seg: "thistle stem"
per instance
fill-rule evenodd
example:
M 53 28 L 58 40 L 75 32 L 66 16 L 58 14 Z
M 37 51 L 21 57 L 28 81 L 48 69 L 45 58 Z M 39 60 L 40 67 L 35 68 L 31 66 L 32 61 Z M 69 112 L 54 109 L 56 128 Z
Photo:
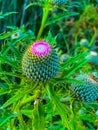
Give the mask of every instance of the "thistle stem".
M 54 104 L 56 107 L 58 109 L 59 113 L 61 115 L 62 121 L 63 124 L 66 125 L 67 128 L 68 128 L 68 130 L 72 130 L 69 124 L 69 122 L 67 118 L 67 115 L 64 115 L 64 118 L 63 118 L 63 116 L 62 116 L 62 112 L 61 113 L 62 109 L 60 108 L 60 105 L 61 104 L 56 96 L 54 93 L 54 90 L 52 88 L 50 88 L 50 86 L 47 83 L 46 88 L 49 95 L 49 94 L 53 102 L 54 102 Z M 66 120 L 63 120 L 65 118 Z M 51 89 L 52 89 L 52 90 Z M 67 113 L 66 113 L 67 114 Z
M 96 38 L 98 31 L 96 28 L 94 28 L 95 32 L 89 44 L 89 47 L 92 47 L 94 44 L 94 42 Z
M 23 11 L 21 22 L 21 27 L 23 25 L 25 16 L 27 3 L 28 3 L 28 0 L 24 0 Z
M 43 16 L 41 25 L 37 36 L 37 40 L 40 39 L 41 36 L 44 29 L 47 18 L 49 13 L 49 9 L 45 8 L 43 8 Z
M 21 130 L 27 130 L 26 125 L 23 119 L 22 114 L 20 110 L 18 110 L 18 119 L 20 123 L 21 127 Z

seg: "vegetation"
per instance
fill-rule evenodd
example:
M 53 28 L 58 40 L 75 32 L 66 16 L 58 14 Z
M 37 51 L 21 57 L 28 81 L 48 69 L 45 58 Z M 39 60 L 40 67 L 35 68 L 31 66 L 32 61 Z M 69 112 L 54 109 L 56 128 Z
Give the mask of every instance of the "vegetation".
M 98 130 L 98 63 L 98 20 L 98 0 L 75 0 L 77 1 L 71 0 L 43 0 L 19 0 L 0 0 L 0 130 Z M 28 74 L 32 71 L 32 66 L 35 67 L 35 72 L 29 76 L 26 76 L 23 71 L 25 68 L 25 64 L 22 69 L 23 58 L 26 51 L 28 47 L 39 41 L 43 41 L 49 43 L 51 47 L 55 49 L 57 54 L 51 54 L 45 60 L 45 68 L 47 63 L 48 71 L 49 81 L 44 72 L 43 80 L 38 79 L 38 81 L 36 76 L 33 81 L 31 76 L 41 75 L 37 69 L 41 64 L 44 70 L 44 66 L 41 62 L 34 65 L 33 63 L 38 61 L 43 60 L 43 57 L 39 58 L 38 56 L 33 58 L 29 58 L 29 54 L 23 59 L 28 61 L 23 63 L 28 64 L 27 68 Z M 50 66 L 55 67 L 56 65 L 54 57 L 58 55 L 59 59 L 57 59 L 58 64 L 60 64 L 59 69 L 55 70 L 51 71 Z M 28 70 L 30 64 L 31 70 Z M 49 59 L 49 62 L 46 61 Z

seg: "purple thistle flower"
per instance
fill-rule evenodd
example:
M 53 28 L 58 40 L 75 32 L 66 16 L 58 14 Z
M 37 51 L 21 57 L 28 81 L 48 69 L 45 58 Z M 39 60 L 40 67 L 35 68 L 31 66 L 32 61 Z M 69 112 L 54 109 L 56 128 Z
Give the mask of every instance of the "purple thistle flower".
M 39 41 L 35 43 L 32 45 L 32 50 L 33 54 L 37 55 L 38 56 L 44 56 L 48 55 L 51 50 L 51 49 L 50 45 L 46 42 L 42 41 Z
M 22 68 L 23 72 L 26 76 L 34 81 L 43 82 L 55 77 L 55 76 L 57 73 L 59 69 L 59 58 L 54 48 L 48 43 L 44 41 L 38 41 L 36 42 L 29 46 L 29 47 L 25 52 L 23 56 L 22 63 Z

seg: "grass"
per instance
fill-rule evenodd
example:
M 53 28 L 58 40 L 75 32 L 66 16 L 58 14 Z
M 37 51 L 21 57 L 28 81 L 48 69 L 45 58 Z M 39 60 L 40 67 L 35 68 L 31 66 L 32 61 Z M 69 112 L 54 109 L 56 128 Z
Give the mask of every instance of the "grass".
M 53 5 L 44 0 L 44 2 L 28 0 L 21 1 L 11 0 L 0 0 L 0 7 L 1 11 L 0 16 L 0 76 L 0 130 L 98 130 L 98 99 L 93 102 L 85 102 L 78 100 L 74 93 L 70 89 L 71 84 L 75 83 L 80 84 L 81 81 L 77 81 L 75 78 L 77 75 L 86 73 L 86 74 L 90 75 L 94 72 L 98 73 L 97 69 L 98 65 L 97 60 L 93 60 L 96 56 L 90 52 L 94 51 L 98 57 L 97 42 L 97 5 L 97 1 L 89 1 L 85 0 L 84 3 L 82 0 L 78 1 L 67 0 L 65 5 L 61 6 Z M 58 54 L 60 58 L 60 68 L 57 76 L 50 80 L 44 83 L 40 83 L 33 81 L 29 79 L 23 74 L 22 69 L 22 58 L 25 51 L 28 46 L 36 41 L 43 39 L 47 41 L 54 47 Z M 88 40 L 88 44 L 85 45 L 85 41 L 84 39 Z M 95 13 L 90 13 L 92 9 Z M 64 59 L 62 59 L 62 55 L 65 55 Z M 96 80 L 98 83 L 98 77 L 96 76 Z M 82 39 L 82 45 L 80 43 Z

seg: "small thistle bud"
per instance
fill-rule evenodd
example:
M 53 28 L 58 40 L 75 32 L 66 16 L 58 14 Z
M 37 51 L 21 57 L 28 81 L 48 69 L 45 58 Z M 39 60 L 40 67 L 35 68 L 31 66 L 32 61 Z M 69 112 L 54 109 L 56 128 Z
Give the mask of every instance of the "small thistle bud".
M 48 80 L 52 78 L 54 78 L 54 77 L 57 73 L 59 69 L 59 60 L 58 56 L 56 52 L 49 43 L 48 43 L 44 41 L 39 41 L 29 46 L 29 47 L 25 52 L 23 56 L 22 64 L 22 68 L 23 72 L 26 76 L 34 81 L 43 82 Z
M 70 57 L 70 56 L 66 54 L 62 54 L 60 57 L 60 60 L 62 63 L 68 61 L 68 60 Z
M 87 59 L 89 63 L 96 65 L 98 65 L 98 53 L 95 51 L 90 51 L 89 55 L 86 56 L 86 60 Z
M 86 39 L 84 38 L 80 40 L 80 45 L 83 46 L 88 47 L 89 43 L 90 42 Z
M 75 84 L 75 83 L 71 85 L 70 89 L 73 91 L 78 99 L 86 102 L 90 102 L 95 101 L 98 97 L 98 85 L 96 81 L 92 78 L 89 76 L 85 74 L 81 75 L 79 75 L 76 77 L 76 81 L 77 79 L 78 81 L 83 82 L 83 84 L 79 83 Z
M 85 111 L 82 107 L 79 111 L 79 114 L 86 114 L 86 109 Z
M 66 2 L 66 0 L 50 0 L 53 4 L 60 5 L 64 5 Z
M 50 4 L 60 5 L 64 5 L 66 2 L 66 0 L 40 0 L 41 2 L 52 3 Z
M 98 117 L 98 109 L 95 113 Z
M 12 40 L 13 39 L 16 39 L 20 37 L 21 37 L 22 33 L 23 32 L 18 31 L 20 32 L 17 32 L 11 35 Z

